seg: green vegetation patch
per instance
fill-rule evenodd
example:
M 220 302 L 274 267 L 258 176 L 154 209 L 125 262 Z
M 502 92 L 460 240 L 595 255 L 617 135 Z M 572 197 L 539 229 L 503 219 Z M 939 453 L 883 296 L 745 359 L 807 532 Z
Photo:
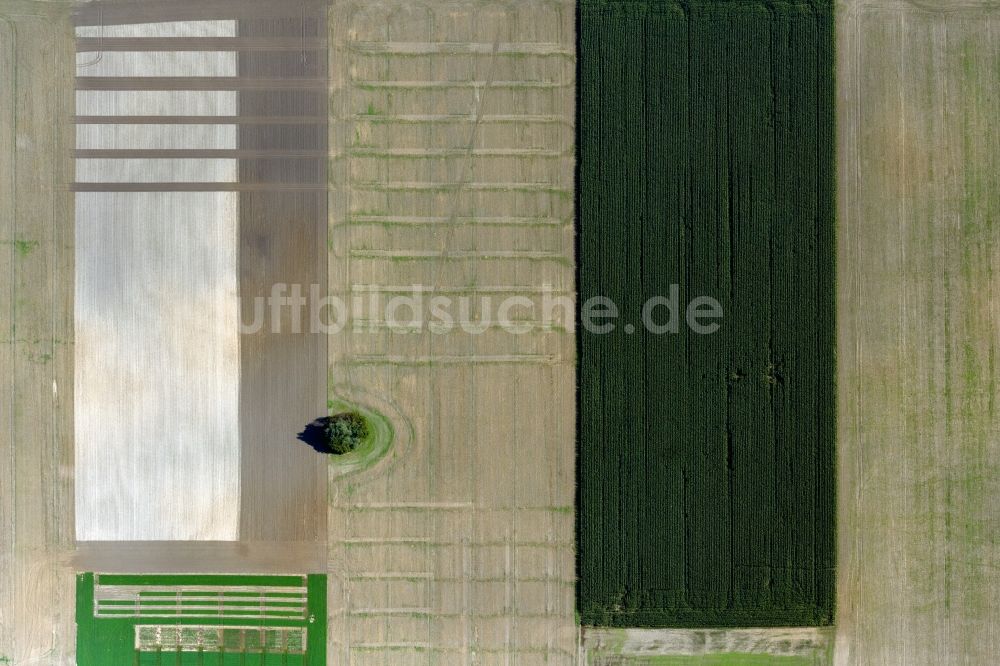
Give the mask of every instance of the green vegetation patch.
M 17 253 L 20 258 L 25 258 L 38 248 L 40 244 L 39 241 L 18 239 L 13 241 L 7 241 L 7 243 L 11 245 Z
M 327 445 L 332 454 L 341 455 L 357 450 L 370 436 L 371 430 L 366 419 L 357 411 L 344 412 L 327 418 L 324 424 L 324 430 Z
M 578 611 L 584 625 L 645 627 L 810 626 L 832 623 L 834 606 L 835 269 L 834 204 L 834 65 L 832 12 L 828 2 L 603 2 L 585 0 L 581 3 L 578 58 L 579 278 L 580 304 L 595 296 L 609 297 L 620 313 L 610 334 L 579 332 Z M 713 334 L 698 334 L 684 321 L 687 306 L 702 296 L 717 300 L 723 313 Z M 654 295 L 672 300 L 677 332 L 656 334 L 643 325 L 642 310 Z M 660 306 L 651 315 L 658 325 L 670 320 L 671 306 Z
M 362 418 L 366 427 L 364 436 L 357 440 L 354 448 L 342 454 L 329 457 L 334 476 L 340 477 L 370 468 L 385 457 L 393 445 L 395 433 L 392 423 L 387 417 L 372 409 L 337 399 L 328 401 L 328 409 L 335 414 L 352 414 Z M 360 433 L 355 431 L 351 437 L 357 438 Z
M 293 587 L 301 586 L 302 580 L 301 576 L 252 575 L 181 574 L 101 574 L 100 581 L 102 585 L 145 586 L 248 586 Z
M 325 575 L 313 574 L 306 576 L 229 575 L 122 575 L 80 573 L 76 583 L 77 658 L 78 666 L 105 666 L 112 664 L 199 666 L 323 666 L 326 662 L 327 584 Z M 273 590 L 305 586 L 305 611 L 299 593 L 297 611 L 284 611 L 290 593 Z M 95 584 L 102 586 L 125 586 L 117 593 L 125 596 L 128 604 L 95 595 Z M 181 649 L 170 638 L 157 640 L 157 635 L 173 633 L 188 639 Z M 205 636 L 221 635 L 222 643 L 213 643 Z M 137 646 L 137 636 L 146 636 L 148 640 Z M 207 641 L 210 647 L 198 649 L 193 647 Z M 301 643 L 303 629 L 306 643 Z

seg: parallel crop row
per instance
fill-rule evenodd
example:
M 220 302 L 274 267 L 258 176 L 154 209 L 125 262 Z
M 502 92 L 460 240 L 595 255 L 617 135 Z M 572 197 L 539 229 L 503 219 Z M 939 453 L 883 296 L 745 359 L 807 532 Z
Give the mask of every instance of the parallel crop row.
M 833 39 L 831 9 L 819 3 L 687 2 L 586 2 L 582 4 L 579 44 L 580 302 L 598 294 L 614 300 L 621 313 L 614 333 L 580 333 L 579 554 L 579 608 L 584 624 L 632 626 L 758 626 L 826 624 L 832 622 L 834 563 L 834 277 Z M 679 332 L 656 335 L 644 329 L 642 306 L 651 296 L 668 296 L 678 284 Z M 714 335 L 695 334 L 683 320 L 687 305 L 702 295 L 717 300 L 724 312 Z M 657 310 L 656 320 L 667 318 L 666 307 Z

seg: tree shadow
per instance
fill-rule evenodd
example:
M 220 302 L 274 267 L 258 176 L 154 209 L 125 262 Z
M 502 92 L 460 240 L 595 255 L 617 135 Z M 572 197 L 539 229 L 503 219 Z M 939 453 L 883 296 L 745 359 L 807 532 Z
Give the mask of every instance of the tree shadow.
M 320 418 L 307 425 L 303 431 L 296 438 L 308 445 L 320 454 L 328 455 L 334 453 L 330 447 L 326 433 L 327 426 L 331 418 L 330 416 Z

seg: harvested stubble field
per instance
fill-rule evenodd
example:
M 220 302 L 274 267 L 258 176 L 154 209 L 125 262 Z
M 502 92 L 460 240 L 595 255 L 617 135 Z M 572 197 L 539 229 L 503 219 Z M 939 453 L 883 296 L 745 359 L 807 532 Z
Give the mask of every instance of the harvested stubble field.
M 583 2 L 581 9 L 579 57 L 579 302 L 602 295 L 617 303 L 621 317 L 614 333 L 580 333 L 578 511 L 579 566 L 578 606 L 584 624 L 624 626 L 748 626 L 823 625 L 832 622 L 834 579 L 834 141 L 833 14 L 827 3 Z M 641 325 L 643 305 L 652 296 L 668 296 L 678 284 L 679 331 L 658 336 Z M 714 335 L 696 334 L 683 320 L 688 303 L 705 296 L 718 300 L 725 312 Z M 662 324 L 668 313 L 664 306 L 653 317 Z
M 836 663 L 841 664 L 993 664 L 1000 653 L 1000 414 L 996 408 L 1000 319 L 1000 131 L 1000 2 L 896 2 L 857 0 L 838 7 L 838 267 L 838 452 L 838 574 Z

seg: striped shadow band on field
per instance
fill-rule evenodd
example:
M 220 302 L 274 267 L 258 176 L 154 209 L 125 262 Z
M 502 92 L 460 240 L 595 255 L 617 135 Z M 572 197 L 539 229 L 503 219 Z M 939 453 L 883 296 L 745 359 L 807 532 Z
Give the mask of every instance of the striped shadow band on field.
M 238 148 L 237 125 L 201 125 L 195 126 L 86 124 L 78 126 L 77 149 L 121 151 L 116 158 L 76 159 L 77 277 L 76 332 L 77 539 L 82 540 L 231 540 L 239 537 L 239 420 L 238 253 L 239 202 L 237 193 L 216 191 L 216 183 L 238 182 L 237 160 L 158 160 L 129 158 L 128 150 L 212 147 L 229 151 Z M 145 53 L 140 50 L 130 53 L 77 52 L 77 74 L 137 79 L 147 75 L 236 76 L 237 53 Z M 163 94 L 77 91 L 76 115 L 93 116 L 127 111 L 184 113 L 188 104 L 195 113 L 236 113 L 238 93 L 229 91 Z M 192 34 L 234 36 L 237 22 L 231 21 L 77 27 L 77 36 L 126 35 L 139 39 Z M 162 184 L 202 182 L 204 191 L 196 193 L 169 192 Z M 183 489 L 164 472 L 178 462 L 184 464 Z

